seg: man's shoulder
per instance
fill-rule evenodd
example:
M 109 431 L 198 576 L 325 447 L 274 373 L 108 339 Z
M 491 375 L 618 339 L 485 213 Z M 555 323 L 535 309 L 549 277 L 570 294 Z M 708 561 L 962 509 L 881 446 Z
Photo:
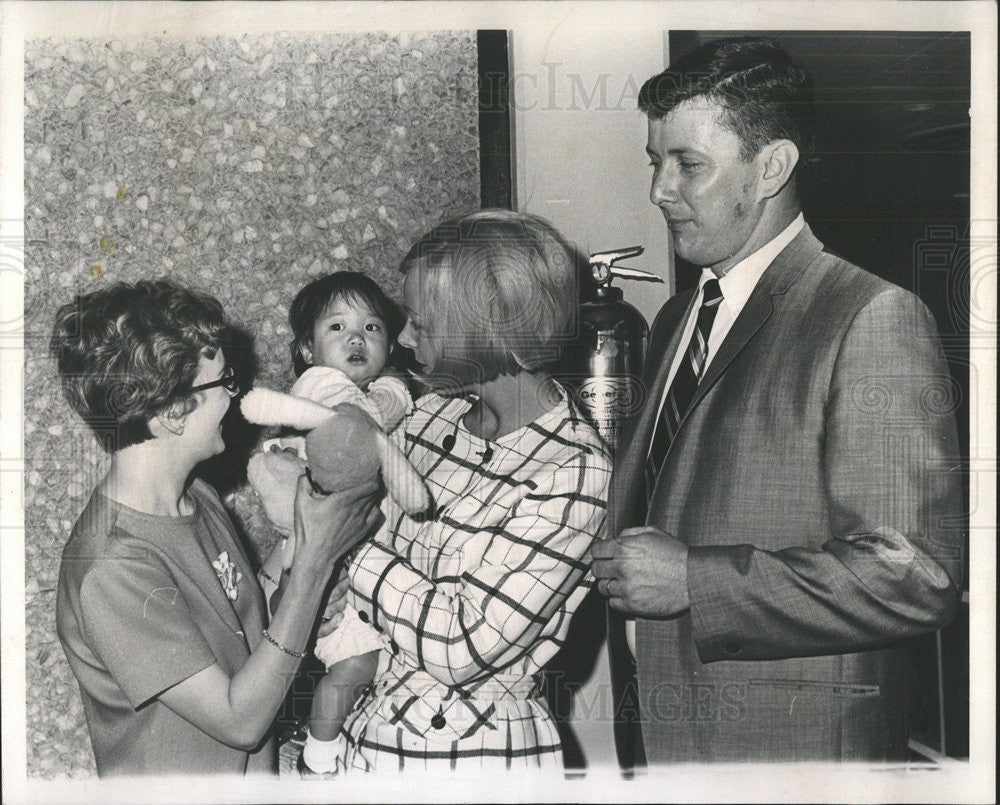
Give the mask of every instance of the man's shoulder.
M 826 305 L 831 309 L 848 309 L 857 310 L 865 307 L 878 297 L 893 298 L 904 304 L 919 304 L 918 297 L 910 291 L 856 264 L 832 251 L 824 249 L 802 277 L 801 291 L 804 295 L 812 297 L 815 303 Z
M 818 256 L 819 265 L 829 271 L 837 272 L 853 281 L 876 284 L 887 285 L 892 284 L 833 249 L 824 246 Z

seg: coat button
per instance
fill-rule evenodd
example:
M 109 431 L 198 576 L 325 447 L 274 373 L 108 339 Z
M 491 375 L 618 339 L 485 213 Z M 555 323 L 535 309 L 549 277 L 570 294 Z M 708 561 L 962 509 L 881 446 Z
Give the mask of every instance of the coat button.
M 434 729 L 439 730 L 443 729 L 447 723 L 441 708 L 439 706 L 439 711 L 431 718 L 431 725 Z
M 738 645 L 731 643 L 726 644 L 724 650 L 727 655 L 731 656 L 735 656 L 741 654 L 741 649 Z
M 367 623 L 369 622 L 369 616 L 367 612 L 362 610 L 357 613 L 361 621 Z

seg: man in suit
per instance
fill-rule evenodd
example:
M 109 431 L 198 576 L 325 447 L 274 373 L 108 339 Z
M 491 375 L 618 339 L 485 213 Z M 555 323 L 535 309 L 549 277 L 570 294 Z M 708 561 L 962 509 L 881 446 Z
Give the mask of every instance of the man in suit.
M 723 40 L 703 46 L 645 83 L 638 102 L 648 118 L 648 150 L 653 171 L 650 199 L 663 211 L 677 255 L 704 269 L 698 286 L 667 301 L 652 326 L 645 376 L 647 405 L 628 425 L 615 469 L 607 540 L 595 546 L 593 570 L 612 607 L 635 617 L 628 642 L 636 659 L 641 732 L 649 763 L 739 761 L 890 759 L 905 753 L 906 639 L 942 627 L 951 619 L 959 594 L 962 543 L 957 443 L 949 379 L 930 314 L 913 295 L 826 252 L 803 219 L 797 193 L 798 167 L 811 145 L 812 85 L 807 75 L 778 46 L 747 40 Z

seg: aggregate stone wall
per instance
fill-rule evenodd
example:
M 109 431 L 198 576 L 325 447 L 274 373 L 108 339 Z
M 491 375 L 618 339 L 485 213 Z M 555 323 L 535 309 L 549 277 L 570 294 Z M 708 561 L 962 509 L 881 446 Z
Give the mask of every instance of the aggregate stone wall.
M 78 689 L 56 637 L 54 613 L 59 557 L 70 530 L 106 465 L 106 457 L 62 400 L 46 344 L 55 309 L 74 295 L 116 281 L 165 276 L 211 293 L 224 302 L 231 320 L 253 336 L 259 383 L 284 389 L 292 380 L 288 354 L 287 308 L 296 290 L 319 274 L 346 269 L 366 271 L 398 299 L 401 284 L 397 263 L 413 241 L 440 220 L 479 207 L 476 44 L 474 31 L 399 35 L 384 34 L 100 40 L 41 40 L 28 43 L 25 62 L 25 453 L 27 685 L 27 764 L 30 777 L 87 777 L 95 772 Z M 219 469 L 226 501 L 255 552 L 266 549 L 273 537 L 241 482 L 242 458 Z

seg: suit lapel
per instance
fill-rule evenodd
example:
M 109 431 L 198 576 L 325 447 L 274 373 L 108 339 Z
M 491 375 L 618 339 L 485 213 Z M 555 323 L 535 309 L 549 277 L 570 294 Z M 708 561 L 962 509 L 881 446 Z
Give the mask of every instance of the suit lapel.
M 691 413 L 750 340 L 754 337 L 781 302 L 780 298 L 822 251 L 822 244 L 816 239 L 808 225 L 804 225 L 802 229 L 764 272 L 710 364 L 697 389 L 687 413 L 680 425 L 680 429 Z
M 680 427 L 714 383 L 770 316 L 774 308 L 774 302 L 770 293 L 762 289 L 759 282 L 708 367 L 696 390 L 690 406 L 681 423 Z
M 683 330 L 696 289 L 690 289 L 675 296 L 664 306 L 653 325 L 648 353 L 644 367 L 644 377 L 651 388 L 658 383 L 661 394 L 666 380 L 670 365 L 679 345 Z
M 621 529 L 620 520 L 635 508 L 635 496 L 640 488 L 650 438 L 672 360 L 680 341 L 688 309 L 696 289 L 691 289 L 673 297 L 663 306 L 654 323 L 643 373 L 643 384 L 647 395 L 642 408 L 625 434 L 615 464 L 616 468 L 612 499 L 615 504 L 611 524 L 616 533 Z
M 614 509 L 609 523 L 616 534 L 621 528 L 621 521 L 634 508 L 636 495 L 643 486 L 641 482 L 650 440 L 669 371 L 680 342 L 689 307 L 696 288 L 675 296 L 664 305 L 654 326 L 643 375 L 648 396 L 632 427 L 627 431 L 617 458 L 613 493 Z M 674 440 L 675 445 L 685 424 L 693 410 L 780 305 L 780 298 L 823 250 L 807 223 L 764 272 L 709 366 Z

